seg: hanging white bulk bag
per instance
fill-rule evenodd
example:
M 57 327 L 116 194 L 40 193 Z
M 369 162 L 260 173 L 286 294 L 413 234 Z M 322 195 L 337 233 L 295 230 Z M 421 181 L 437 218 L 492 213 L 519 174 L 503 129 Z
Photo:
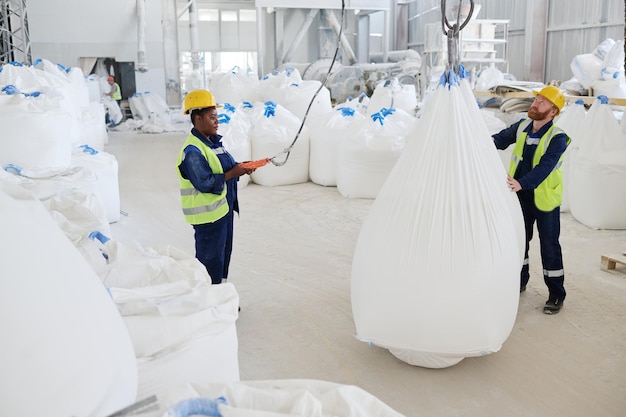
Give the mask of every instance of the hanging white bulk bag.
M 406 136 L 412 132 L 417 119 L 400 109 L 388 109 L 384 108 L 375 113 L 354 128 L 352 134 L 341 141 L 338 153 L 337 176 L 337 190 L 342 196 L 350 198 L 376 198 L 387 177 L 403 151 L 405 146 Z
M 569 192 L 570 184 L 570 167 L 572 159 L 577 150 L 577 142 L 587 113 L 582 100 L 577 100 L 574 105 L 567 106 L 553 122 L 559 127 L 570 137 L 571 141 L 564 155 L 562 166 L 563 186 L 562 202 L 560 208 L 561 212 L 570 212 Z
M 416 113 L 417 104 L 417 96 L 414 84 L 407 85 L 402 84 L 395 78 L 379 82 L 375 88 L 368 105 L 368 115 L 374 114 L 381 108 L 394 108 L 401 109 L 414 117 Z
M 120 217 L 120 197 L 118 175 L 118 162 L 114 155 L 92 148 L 86 145 L 73 149 L 71 166 L 84 168 L 93 174 L 97 182 L 94 192 L 101 202 L 107 219 L 110 223 L 117 222 Z
M 595 229 L 626 229 L 626 193 L 616 191 L 623 190 L 626 182 L 626 138 L 608 103 L 608 97 L 602 96 L 595 101 L 585 119 L 585 124 L 580 138 L 578 150 L 570 161 L 571 167 L 569 176 L 570 182 L 570 209 L 573 217 L 581 223 Z
M 251 145 L 249 137 L 250 129 L 250 122 L 246 114 L 240 111 L 230 103 L 225 103 L 218 114 L 219 124 L 218 134 L 222 135 L 222 142 L 227 151 L 231 154 L 237 162 L 249 161 L 252 159 L 251 152 Z M 238 178 L 238 186 L 243 187 L 247 186 L 250 180 L 250 175 L 244 175 Z
M 5 167 L 8 163 L 29 171 L 31 176 L 44 176 L 53 175 L 64 170 L 69 166 L 71 159 L 72 141 L 68 133 L 71 128 L 72 121 L 70 115 L 60 109 L 58 101 L 43 94 L 36 96 L 26 96 L 22 94 L 14 94 L 0 109 L 0 126 L 2 126 L 2 135 L 0 139 L 0 166 Z
M 389 349 L 396 356 L 409 364 L 433 368 L 440 368 L 454 365 L 466 357 L 484 355 L 498 351 L 512 329 L 516 317 L 519 295 L 519 278 L 524 252 L 524 230 L 521 210 L 516 196 L 506 188 L 506 174 L 477 106 L 468 82 L 464 80 L 458 85 L 451 83 L 439 86 L 433 94 L 404 152 L 385 182 L 362 227 L 354 253 L 351 286 L 352 307 L 358 338 Z
M 0 414 L 8 416 L 74 416 L 99 417 L 111 414 L 135 402 L 137 390 L 137 365 L 131 342 L 124 323 L 107 291 L 85 260 L 54 223 L 40 202 L 0 183 L 0 230 L 0 245 L 3 249 L 0 255 L 3 278 L 0 284 L 0 312 L 4 318 L 0 324 L 3 341 L 0 347 Z
M 313 182 L 319 185 L 328 186 L 337 186 L 337 167 L 340 162 L 338 159 L 339 153 L 339 147 L 342 141 L 355 134 L 361 124 L 365 121 L 365 117 L 353 108 L 349 107 L 338 107 L 332 112 L 318 118 L 313 124 L 315 128 L 311 130 L 310 141 L 310 177 Z
M 330 92 L 320 81 L 314 80 L 309 81 L 303 81 L 299 83 L 293 83 L 284 87 L 285 91 L 281 100 L 276 101 L 282 105 L 301 120 L 303 120 L 308 111 L 307 119 L 330 113 L 332 108 Z
M 278 163 L 284 161 L 286 156 L 282 152 L 292 144 L 301 126 L 301 121 L 294 115 L 282 106 L 271 102 L 256 107 L 252 122 L 252 127 L 250 133 L 251 150 L 252 160 L 256 160 L 271 157 L 280 154 L 277 158 Z M 251 174 L 251 178 L 254 183 L 265 186 L 271 186 L 295 184 L 307 182 L 309 178 L 309 150 L 310 134 L 308 128 L 304 126 L 288 157 L 287 162 L 281 166 L 270 164 L 257 169 Z

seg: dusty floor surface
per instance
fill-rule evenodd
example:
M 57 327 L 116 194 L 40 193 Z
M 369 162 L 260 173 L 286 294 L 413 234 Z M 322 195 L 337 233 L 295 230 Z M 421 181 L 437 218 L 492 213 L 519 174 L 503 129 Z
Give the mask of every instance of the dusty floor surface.
M 568 212 L 562 215 L 562 238 L 568 296 L 561 314 L 549 317 L 541 312 L 548 293 L 542 279 L 537 238 L 531 246 L 531 281 L 526 292 L 521 295 L 516 325 L 500 351 L 484 357 L 467 358 L 449 369 L 430 369 L 411 366 L 395 358 L 386 350 L 355 340 L 350 300 L 351 260 L 358 233 L 373 200 L 343 198 L 335 188 L 308 184 L 268 187 L 251 184 L 240 190 L 241 216 L 235 220 L 235 241 L 229 281 L 238 289 L 242 310 L 237 323 L 241 380 L 308 378 L 358 385 L 406 416 L 569 416 L 626 416 L 626 267 L 618 265 L 615 271 L 605 272 L 600 269 L 600 255 L 626 250 L 626 231 L 593 230 L 575 221 Z M 178 182 L 174 168 L 178 151 L 187 133 L 150 134 L 110 133 L 106 151 L 115 155 L 119 163 L 121 209 L 128 214 L 111 227 L 114 240 L 136 242 L 148 248 L 171 245 L 194 254 L 193 232 L 181 215 L 178 197 Z

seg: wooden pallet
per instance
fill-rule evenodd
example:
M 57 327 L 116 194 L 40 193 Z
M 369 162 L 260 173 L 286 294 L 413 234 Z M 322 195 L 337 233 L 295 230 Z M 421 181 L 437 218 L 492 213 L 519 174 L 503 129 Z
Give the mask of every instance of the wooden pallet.
M 615 269 L 617 264 L 626 265 L 626 251 L 621 254 L 617 255 L 601 255 L 601 269 L 605 271 L 611 270 Z

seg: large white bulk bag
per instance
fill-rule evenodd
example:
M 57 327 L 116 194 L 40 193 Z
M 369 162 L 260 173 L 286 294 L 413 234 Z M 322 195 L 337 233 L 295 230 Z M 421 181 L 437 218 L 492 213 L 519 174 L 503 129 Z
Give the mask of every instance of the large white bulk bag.
M 389 349 L 396 356 L 409 364 L 437 368 L 454 365 L 465 357 L 485 355 L 499 350 L 511 331 L 516 317 L 519 295 L 519 275 L 522 265 L 525 241 L 522 214 L 517 198 L 506 186 L 506 174 L 477 106 L 468 82 L 463 80 L 460 85 L 440 85 L 433 94 L 404 152 L 388 177 L 362 227 L 354 253 L 351 286 L 352 307 L 358 338 Z
M 226 384 L 204 383 L 189 384 L 177 390 L 173 390 L 160 397 L 161 408 L 158 415 L 187 416 L 192 412 L 205 416 L 258 417 L 323 417 L 330 416 L 353 417 L 404 417 L 369 392 L 353 385 L 345 385 L 319 380 L 293 379 L 291 380 L 269 380 L 245 381 Z
M 368 105 L 368 115 L 374 114 L 382 108 L 394 108 L 401 109 L 413 116 L 416 114 L 417 104 L 417 93 L 415 89 L 415 85 L 409 84 L 402 84 L 395 78 L 379 82 L 375 88 Z
M 285 87 L 285 92 L 281 100 L 276 100 L 302 121 L 307 114 L 307 119 L 330 113 L 332 110 L 330 92 L 327 87 L 323 86 L 321 82 L 316 80 L 311 80 L 291 84 Z
M 298 118 L 282 106 L 268 101 L 267 105 L 256 105 L 250 133 L 251 151 L 252 160 L 256 160 L 275 156 L 278 163 L 284 162 L 287 155 L 283 153 L 293 142 L 302 124 Z M 255 170 L 251 175 L 252 181 L 257 184 L 267 186 L 295 184 L 307 182 L 309 178 L 309 150 L 310 134 L 308 129 L 305 125 L 301 131 L 296 142 L 291 150 L 286 163 L 280 167 L 270 164 Z
M 573 217 L 586 226 L 597 229 L 626 229 L 626 193 L 618 191 L 623 189 L 626 182 L 626 137 L 611 110 L 606 97 L 596 99 L 585 118 L 585 125 L 580 136 L 578 149 L 570 160 L 571 168 L 569 176 L 570 182 L 570 209 Z
M 128 100 L 131 111 L 133 118 L 147 120 L 150 111 L 143 100 L 143 93 L 134 93 Z
M 96 180 L 97 184 L 92 190 L 101 203 L 109 223 L 117 222 L 120 217 L 120 199 L 118 175 L 118 162 L 114 155 L 94 149 L 86 145 L 73 149 L 71 167 L 81 167 L 92 173 Z
M 219 128 L 218 132 L 222 137 L 222 142 L 227 151 L 232 154 L 237 162 L 249 161 L 252 159 L 251 152 L 251 145 L 249 137 L 251 124 L 247 114 L 229 103 L 225 103 L 218 114 L 219 122 Z M 238 187 L 246 187 L 250 181 L 250 175 L 242 175 L 238 181 Z M 243 102 L 239 107 L 247 106 Z
M 71 161 L 72 139 L 69 135 L 71 128 L 72 120 L 71 115 L 60 109 L 58 101 L 43 94 L 36 96 L 25 96 L 21 94 L 14 94 L 0 106 L 0 126 L 2 126 L 2 135 L 0 139 L 0 166 L 11 164 L 30 172 L 31 176 L 45 176 L 67 169 Z
M 335 111 L 319 117 L 313 123 L 315 128 L 311 130 L 310 143 L 310 165 L 309 169 L 312 182 L 325 186 L 337 186 L 337 167 L 340 162 L 338 159 L 339 155 L 339 147 L 342 141 L 354 134 L 358 131 L 358 127 L 365 121 L 363 114 L 351 107 L 337 107 Z
M 91 102 L 89 105 L 82 108 L 82 113 L 80 126 L 79 145 L 87 145 L 93 148 L 101 151 L 108 142 L 108 136 L 106 126 L 106 113 L 103 104 L 99 102 Z
M 376 198 L 385 181 L 404 149 L 407 135 L 412 132 L 417 119 L 400 109 L 388 109 L 384 108 L 373 114 L 353 130 L 352 134 L 341 141 L 338 153 L 337 176 L 337 190 L 342 196 L 350 198 Z
M 227 103 L 236 104 L 245 101 L 261 101 L 260 84 L 259 80 L 256 75 L 250 74 L 242 71 L 240 67 L 236 66 L 229 71 L 222 73 L 213 73 L 210 85 L 210 89 L 219 103 Z
M 286 91 L 286 87 L 292 84 L 297 84 L 303 81 L 299 72 L 296 68 L 288 67 L 281 71 L 274 70 L 264 76 L 259 82 L 259 91 L 262 101 L 274 101 L 281 103 Z
M 586 114 L 586 109 L 582 100 L 577 100 L 574 105 L 566 107 L 555 120 L 555 124 L 559 127 L 569 136 L 571 141 L 564 155 L 562 167 L 563 179 L 563 188 L 562 203 L 560 207 L 561 212 L 570 212 L 569 194 L 570 182 L 570 169 L 571 161 L 577 151 L 577 142 L 579 139 L 580 133 L 583 126 Z
M 0 236 L 2 275 L 0 286 L 0 313 L 4 319 L 0 323 L 1 344 L 0 353 L 0 414 L 8 416 L 74 416 L 97 417 L 106 416 L 135 402 L 137 389 L 137 365 L 131 342 L 124 323 L 107 291 L 93 271 L 77 250 L 63 234 L 40 202 L 0 184 L 1 231 Z

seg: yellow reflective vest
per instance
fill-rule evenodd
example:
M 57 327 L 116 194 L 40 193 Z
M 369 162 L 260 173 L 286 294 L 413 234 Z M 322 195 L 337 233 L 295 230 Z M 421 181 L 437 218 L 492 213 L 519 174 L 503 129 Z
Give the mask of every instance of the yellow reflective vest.
M 539 185 L 534 191 L 534 202 L 538 209 L 547 212 L 551 211 L 560 206 L 562 202 L 563 184 L 562 164 L 564 157 L 563 153 L 558 162 L 549 175 Z M 508 174 L 513 177 L 522 158 L 523 150 L 528 134 L 525 130 L 534 120 L 528 119 L 518 125 L 516 142 L 513 150 Z M 565 132 L 553 124 L 541 138 L 537 146 L 532 163 L 533 168 L 538 164 L 541 158 L 545 153 L 553 137 L 559 134 L 565 134 Z M 567 135 L 567 144 L 570 144 L 571 140 Z
M 180 184 L 180 193 L 183 212 L 187 223 L 194 225 L 208 223 L 212 223 L 227 215 L 229 209 L 226 197 L 227 188 L 225 185 L 221 194 L 203 193 L 197 190 L 190 181 L 182 176 L 180 170 L 180 166 L 184 157 L 184 150 L 188 145 L 192 145 L 199 149 L 207 160 L 212 171 L 216 174 L 223 174 L 223 168 L 217 156 L 216 152 L 225 152 L 223 147 L 212 149 L 191 133 L 182 147 L 177 160 L 178 173 Z

